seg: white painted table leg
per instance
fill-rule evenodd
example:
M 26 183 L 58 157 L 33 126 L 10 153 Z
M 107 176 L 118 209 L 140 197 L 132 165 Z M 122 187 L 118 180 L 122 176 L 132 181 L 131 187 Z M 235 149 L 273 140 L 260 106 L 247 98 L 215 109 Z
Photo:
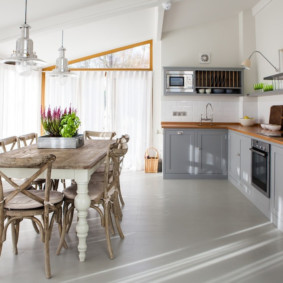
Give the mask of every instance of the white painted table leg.
M 88 193 L 88 182 L 77 182 L 77 195 L 75 199 L 75 206 L 77 210 L 79 219 L 76 228 L 78 238 L 79 242 L 78 246 L 79 256 L 80 261 L 85 261 L 87 247 L 86 243 L 86 239 L 88 234 L 89 226 L 88 228 L 87 218 L 88 210 L 91 202 Z

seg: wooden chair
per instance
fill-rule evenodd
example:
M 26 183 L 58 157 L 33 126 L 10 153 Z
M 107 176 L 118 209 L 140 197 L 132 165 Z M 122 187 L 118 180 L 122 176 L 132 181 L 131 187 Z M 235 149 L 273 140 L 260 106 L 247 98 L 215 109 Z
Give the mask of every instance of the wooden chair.
M 87 140 L 96 139 L 108 139 L 112 140 L 113 138 L 116 134 L 115 132 L 109 132 L 93 131 L 85 131 L 84 134 L 84 138 L 85 140 L 89 139 Z
M 21 148 L 23 146 L 25 147 L 29 145 L 35 144 L 37 143 L 37 139 L 38 137 L 37 133 L 32 133 L 28 134 L 19 136 L 17 141 L 18 145 L 18 148 Z
M 119 199 L 122 205 L 124 206 L 125 204 L 122 196 L 120 184 L 120 176 L 122 169 L 123 161 L 126 154 L 128 150 L 128 146 L 127 143 L 128 143 L 130 138 L 128 134 L 124 135 L 116 141 L 119 143 L 119 147 L 123 150 L 121 152 L 123 153 L 120 157 L 118 161 L 119 165 L 119 173 L 117 185 L 118 187 Z M 95 172 L 94 172 L 93 176 L 92 176 L 95 181 L 103 181 L 103 167 L 101 167 Z M 122 213 L 121 216 L 122 218 Z
M 114 215 L 115 222 L 120 238 L 123 239 L 124 237 L 120 224 L 119 213 L 119 207 L 118 191 L 117 187 L 119 172 L 118 173 L 119 164 L 118 160 L 123 153 L 118 142 L 109 146 L 106 158 L 104 177 L 104 182 L 97 182 L 91 177 L 88 187 L 91 203 L 90 207 L 96 210 L 99 214 L 101 218 L 101 225 L 104 226 L 109 256 L 113 260 L 113 254 L 109 230 L 111 230 L 114 235 L 114 230 L 111 213 Z M 63 224 L 63 228 L 60 243 L 57 250 L 57 254 L 59 254 L 64 243 L 65 235 L 69 229 L 72 223 L 72 217 L 74 210 L 74 202 L 77 192 L 77 184 L 73 184 L 63 191 L 64 195 Z M 111 161 L 113 165 L 113 170 L 110 169 Z
M 22 135 L 17 138 L 17 140 L 18 148 L 25 147 L 30 145 L 35 144 L 37 143 L 37 139 L 38 137 L 37 133 L 30 133 L 28 134 Z M 36 189 L 44 189 L 45 179 L 41 178 L 38 178 L 32 182 L 32 184 L 35 188 Z M 53 181 L 52 182 L 53 184 Z
M 41 235 L 41 239 L 44 243 L 45 257 L 45 274 L 47 279 L 51 277 L 49 249 L 49 243 L 54 220 L 58 223 L 60 235 L 62 231 L 62 225 L 61 221 L 63 194 L 55 191 L 50 191 L 51 183 L 51 172 L 52 164 L 56 158 L 54 155 L 49 155 L 42 158 L 37 157 L 29 158 L 14 158 L 2 157 L 1 160 L 2 167 L 15 168 L 37 168 L 37 171 L 20 186 L 15 183 L 0 170 L 0 256 L 2 249 L 3 243 L 6 239 L 7 229 L 9 225 L 11 226 L 14 251 L 15 254 L 18 254 L 17 246 L 19 234 L 20 222 L 24 219 L 31 219 L 39 228 Z M 34 190 L 28 190 L 31 183 L 42 173 L 46 173 L 46 186 L 44 191 Z M 2 180 L 3 179 L 13 187 L 13 191 L 6 193 L 3 191 Z
M 16 136 L 12 136 L 7 138 L 1 139 L 0 140 L 0 145 L 1 151 L 5 153 L 5 152 L 15 149 L 15 147 L 17 144 L 17 138 Z
M 14 150 L 16 145 L 17 145 L 18 140 L 16 136 L 12 136 L 7 138 L 1 139 L 0 140 L 0 148 L 3 154 L 9 151 Z M 3 187 L 5 191 L 8 191 L 12 189 L 12 188 L 7 182 L 3 182 Z M 24 181 L 25 180 L 17 179 L 13 179 L 13 181 L 19 185 L 23 183 Z

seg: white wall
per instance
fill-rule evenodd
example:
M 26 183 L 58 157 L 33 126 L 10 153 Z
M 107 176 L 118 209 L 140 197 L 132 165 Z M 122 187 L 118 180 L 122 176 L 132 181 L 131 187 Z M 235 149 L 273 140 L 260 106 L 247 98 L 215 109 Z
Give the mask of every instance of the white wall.
M 239 36 L 238 19 L 236 15 L 233 18 L 203 25 L 183 29 L 166 33 L 162 40 L 162 53 L 161 66 L 188 66 L 217 67 L 239 67 Z M 219 122 L 223 121 L 234 122 L 238 120 L 239 114 L 239 99 L 236 97 L 213 97 L 169 96 L 163 96 L 163 87 L 161 91 L 162 110 L 161 121 L 192 121 L 196 122 L 200 121 L 200 116 L 205 113 L 205 107 L 207 103 L 211 103 L 214 110 L 214 121 Z M 199 61 L 199 54 L 203 52 L 210 52 L 211 59 L 209 64 L 201 64 Z M 187 116 L 173 116 L 173 111 L 183 111 L 187 112 Z
M 274 0 L 270 1 L 261 1 L 263 2 L 269 3 L 262 9 L 255 14 L 256 45 L 256 49 L 260 51 L 277 67 L 279 67 L 279 61 L 278 50 L 283 48 L 283 19 L 282 15 L 283 7 L 283 0 Z M 258 97 L 258 118 L 261 123 L 268 123 L 269 119 L 270 107 L 273 105 L 283 105 L 283 89 L 282 91 L 282 95 L 269 96 L 263 97 Z M 256 59 L 258 64 L 258 81 L 262 81 L 263 77 L 270 75 L 275 74 L 275 70 L 261 57 L 258 55 Z

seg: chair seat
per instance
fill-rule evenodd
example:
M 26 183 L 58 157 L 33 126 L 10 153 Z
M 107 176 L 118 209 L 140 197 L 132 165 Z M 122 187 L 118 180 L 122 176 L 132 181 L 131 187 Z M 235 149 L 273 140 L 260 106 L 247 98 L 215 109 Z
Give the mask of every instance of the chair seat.
M 44 205 L 32 199 L 21 193 L 17 195 L 11 200 L 7 203 L 6 202 L 4 207 L 7 209 L 16 210 L 27 210 L 31 209 L 42 208 Z M 63 194 L 59 192 L 55 191 L 50 191 L 50 203 L 55 204 L 60 203 L 63 199 Z M 45 191 L 36 191 L 34 190 L 29 192 L 33 193 L 32 194 L 44 199 L 45 195 Z M 7 191 L 3 196 L 7 196 Z
M 103 198 L 104 189 L 103 184 L 104 183 L 98 182 L 92 183 L 90 182 L 88 186 L 88 193 L 91 200 L 92 201 L 98 201 Z M 63 191 L 64 195 L 67 199 L 75 199 L 75 198 L 77 194 L 77 186 L 76 184 L 72 184 L 72 185 L 68 187 Z

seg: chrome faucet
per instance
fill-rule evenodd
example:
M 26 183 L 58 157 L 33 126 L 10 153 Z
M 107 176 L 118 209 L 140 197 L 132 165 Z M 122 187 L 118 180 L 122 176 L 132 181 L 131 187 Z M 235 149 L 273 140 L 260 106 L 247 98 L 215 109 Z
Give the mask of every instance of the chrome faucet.
M 209 120 L 211 125 L 213 122 L 213 108 L 211 103 L 207 103 L 206 107 L 206 111 L 204 119 L 201 113 L 201 120 L 200 124 L 202 124 L 203 120 L 204 121 L 208 122 Z M 208 108 L 210 105 L 211 113 L 210 118 L 208 118 Z

